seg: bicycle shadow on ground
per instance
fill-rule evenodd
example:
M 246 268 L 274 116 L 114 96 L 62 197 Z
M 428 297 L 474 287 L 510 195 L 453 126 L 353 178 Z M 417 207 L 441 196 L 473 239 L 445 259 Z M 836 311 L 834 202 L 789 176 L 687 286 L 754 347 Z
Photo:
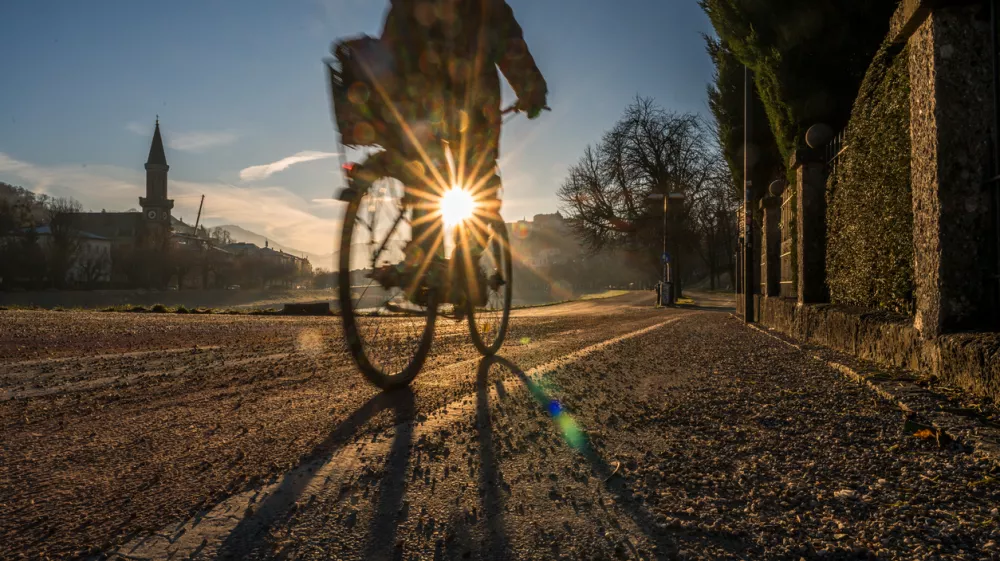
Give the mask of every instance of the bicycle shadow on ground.
M 524 385 L 536 403 L 551 416 L 553 421 L 560 430 L 567 432 L 566 428 L 571 426 L 575 436 L 568 440 L 567 444 L 589 461 L 593 476 L 600 479 L 607 491 L 615 497 L 616 503 L 633 521 L 642 532 L 657 548 L 655 554 L 657 559 L 675 559 L 679 552 L 679 545 L 667 528 L 658 527 L 654 516 L 642 505 L 641 500 L 634 495 L 627 479 L 618 473 L 617 468 L 611 467 L 592 444 L 586 432 L 575 423 L 558 402 L 549 395 L 546 390 L 515 364 L 505 358 L 494 357 L 483 360 L 480 366 L 480 380 L 484 379 L 492 365 L 499 365 L 514 374 Z M 683 533 L 690 538 L 704 533 L 702 537 L 713 537 L 700 531 L 686 529 Z M 495 466 L 490 476 L 496 480 Z M 716 539 L 720 538 L 727 539 L 733 536 L 716 536 Z M 484 463 L 484 473 L 488 464 Z M 632 550 L 633 556 L 638 553 Z
M 483 501 L 482 505 L 489 535 L 488 543 L 489 559 L 507 559 L 511 557 L 505 528 L 503 500 L 501 496 L 501 484 L 496 457 L 494 452 L 495 448 L 489 401 L 490 394 L 489 377 L 491 366 L 497 363 L 497 358 L 488 357 L 481 360 L 477 369 L 477 405 L 476 424 L 478 432 L 478 442 L 480 467 L 479 474 L 479 484 Z M 501 400 L 506 395 L 498 379 L 495 386 Z
M 396 526 L 394 522 L 402 500 L 413 430 L 413 419 L 415 415 L 415 397 L 412 389 L 405 388 L 394 391 L 380 393 L 368 401 L 342 422 L 297 466 L 284 474 L 276 489 L 239 522 L 219 548 L 217 558 L 243 559 L 248 557 L 269 539 L 270 530 L 288 519 L 297 503 L 318 473 L 308 466 L 324 465 L 374 417 L 385 410 L 394 410 L 396 430 L 386 461 L 386 477 L 381 483 L 379 501 L 366 548 L 369 553 L 365 558 L 384 558 L 389 556 L 380 550 L 395 543 Z

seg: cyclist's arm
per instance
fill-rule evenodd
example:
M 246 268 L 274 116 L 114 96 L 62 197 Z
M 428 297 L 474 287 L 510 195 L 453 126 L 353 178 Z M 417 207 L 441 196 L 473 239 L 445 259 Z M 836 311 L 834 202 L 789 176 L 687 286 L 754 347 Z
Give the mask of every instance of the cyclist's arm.
M 544 78 L 537 66 L 524 40 L 522 28 L 516 20 L 512 10 L 505 0 L 494 0 L 493 5 L 495 18 L 491 21 L 495 22 L 494 35 L 496 41 L 497 65 L 519 98 L 523 99 L 543 97 L 547 94 L 547 86 Z
M 379 39 L 388 46 L 394 46 L 402 40 L 402 8 L 396 6 L 397 2 L 392 1 L 384 19 L 383 28 Z

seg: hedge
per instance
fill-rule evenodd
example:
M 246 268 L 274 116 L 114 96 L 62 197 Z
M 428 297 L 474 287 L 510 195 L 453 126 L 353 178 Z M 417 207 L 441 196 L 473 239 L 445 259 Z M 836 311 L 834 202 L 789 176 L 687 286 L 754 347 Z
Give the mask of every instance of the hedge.
M 913 222 L 910 180 L 910 124 L 908 58 L 906 49 L 884 44 L 875 57 L 863 81 L 846 130 L 845 148 L 827 185 L 827 279 L 832 302 L 913 314 Z

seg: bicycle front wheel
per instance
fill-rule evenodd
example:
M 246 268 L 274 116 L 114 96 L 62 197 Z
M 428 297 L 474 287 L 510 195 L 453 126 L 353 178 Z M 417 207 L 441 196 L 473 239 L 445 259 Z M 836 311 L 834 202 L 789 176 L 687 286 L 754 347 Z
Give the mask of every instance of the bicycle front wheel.
M 489 221 L 483 236 L 486 242 L 482 253 L 473 264 L 467 301 L 467 313 L 471 338 L 475 346 L 483 356 L 491 356 L 498 352 L 502 345 L 508 331 L 513 288 L 511 251 L 507 229 L 501 218 Z
M 404 249 L 412 236 L 413 208 L 404 203 L 404 187 L 394 180 L 382 179 L 366 187 L 358 187 L 354 198 L 349 202 L 342 228 L 339 256 L 339 298 L 345 338 L 350 352 L 361 372 L 372 385 L 388 390 L 409 384 L 422 368 L 432 344 L 437 305 L 437 291 L 419 278 L 407 278 Z

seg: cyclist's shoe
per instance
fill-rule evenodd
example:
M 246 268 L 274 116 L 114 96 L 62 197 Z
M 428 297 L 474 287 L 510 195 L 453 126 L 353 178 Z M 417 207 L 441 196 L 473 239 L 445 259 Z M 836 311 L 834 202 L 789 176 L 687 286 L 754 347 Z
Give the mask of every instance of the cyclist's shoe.
M 488 287 L 490 291 L 495 293 L 500 291 L 501 287 L 505 285 L 506 281 L 498 270 L 496 271 L 486 279 L 484 285 Z M 483 306 L 487 305 L 489 292 L 483 290 L 480 296 L 481 301 L 480 305 Z
M 466 317 L 466 307 L 464 297 L 461 302 L 457 302 L 454 304 L 453 319 L 457 322 L 463 321 Z
M 391 300 L 384 303 L 384 308 L 391 313 L 413 315 L 419 316 L 426 315 L 426 311 L 423 304 L 418 303 L 405 300 Z

